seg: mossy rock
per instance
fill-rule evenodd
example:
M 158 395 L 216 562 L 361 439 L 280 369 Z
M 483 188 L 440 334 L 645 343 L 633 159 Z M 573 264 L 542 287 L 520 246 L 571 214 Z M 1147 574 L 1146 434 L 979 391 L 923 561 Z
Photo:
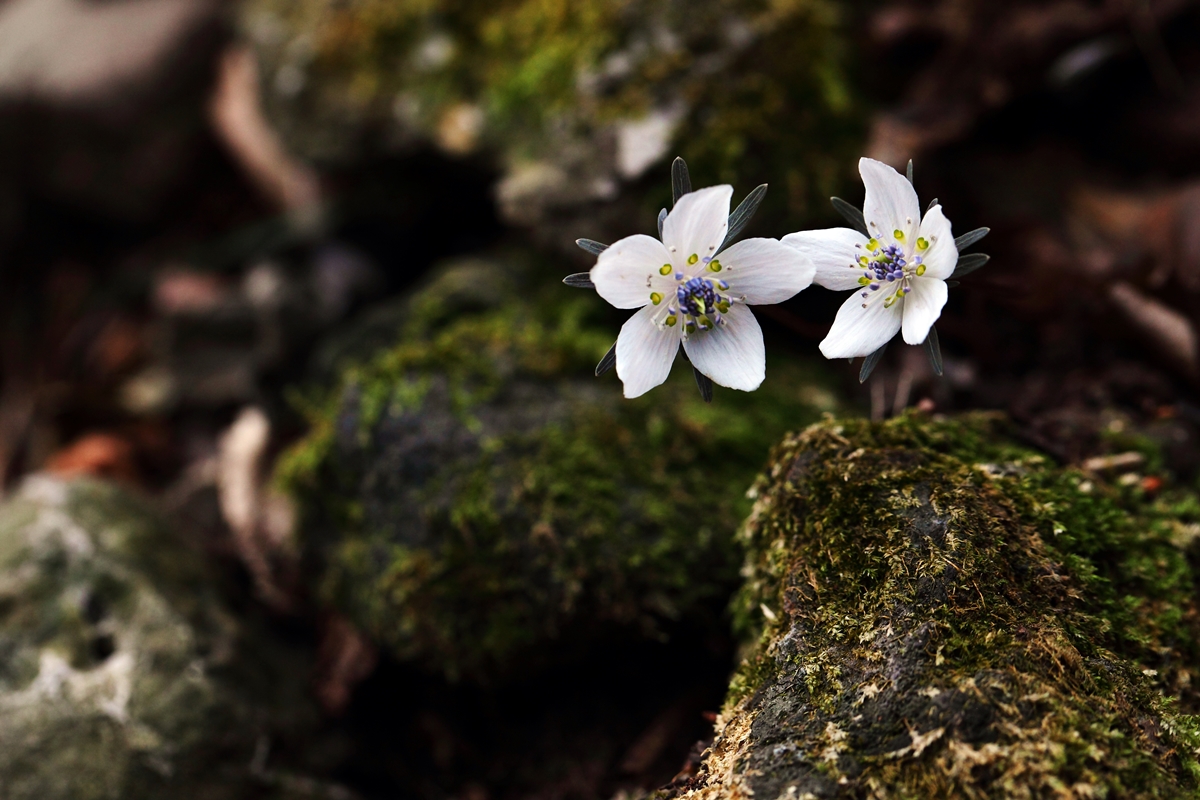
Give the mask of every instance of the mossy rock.
M 280 478 L 300 504 L 303 533 L 324 602 L 340 609 L 396 655 L 451 677 L 490 681 L 622 636 L 662 638 L 684 626 L 718 629 L 741 562 L 734 534 L 751 503 L 745 496 L 773 441 L 798 420 L 811 420 L 834 401 L 815 372 L 791 363 L 769 364 L 766 385 L 753 395 L 720 390 L 711 406 L 702 401 L 686 363 L 679 363 L 670 382 L 637 401 L 625 401 L 614 374 L 597 381 L 592 372 L 615 334 L 588 321 L 604 305 L 596 297 L 558 286 L 517 299 L 497 288 L 483 293 L 495 303 L 492 309 L 448 314 L 470 296 L 465 287 L 496 284 L 499 268 L 470 264 L 449 269 L 395 312 L 405 322 L 402 340 L 350 369 L 330 398 L 309 408 L 314 431 L 281 461 Z
M 736 615 L 750 645 L 747 657 L 734 677 L 715 741 L 697 774 L 662 795 L 694 798 L 792 797 L 1001 798 L 1070 797 L 1195 797 L 1198 789 L 1196 718 L 1181 712 L 1196 710 L 1197 618 L 1194 571 L 1184 547 L 1197 535 L 1200 506 L 1194 493 L 1181 492 L 1151 500 L 1134 486 L 1111 486 L 1011 443 L 1001 418 L 979 415 L 946 422 L 912 414 L 883 424 L 829 420 L 783 440 L 755 491 L 758 500 L 741 534 L 749 553 Z
M 291 148 L 317 163 L 344 165 L 431 141 L 452 154 L 483 152 L 507 174 L 500 187 L 501 206 L 511 221 L 546 222 L 566 208 L 613 200 L 627 183 L 675 154 L 683 154 L 707 183 L 730 182 L 747 188 L 769 179 L 778 187 L 767 207 L 797 215 L 819 207 L 851 172 L 866 122 L 845 74 L 849 53 L 837 3 L 819 0 L 540 0 L 395 2 L 391 0 L 253 0 L 242 9 L 243 28 L 262 61 L 266 107 Z M 670 197 L 665 179 L 643 209 L 649 220 Z M 573 235 L 602 236 L 608 231 L 592 230 Z
M 153 510 L 121 489 L 87 480 L 68 483 L 36 475 L 0 507 L 0 796 L 8 800 L 109 800 L 296 797 L 309 796 L 279 788 L 280 777 L 249 768 L 259 736 L 270 735 L 268 699 L 297 687 L 285 680 L 248 701 L 255 688 L 231 685 L 229 678 L 245 668 L 238 663 L 240 627 L 224 610 L 196 555 L 179 544 Z M 282 701 L 281 727 L 304 719 L 304 697 L 295 691 Z

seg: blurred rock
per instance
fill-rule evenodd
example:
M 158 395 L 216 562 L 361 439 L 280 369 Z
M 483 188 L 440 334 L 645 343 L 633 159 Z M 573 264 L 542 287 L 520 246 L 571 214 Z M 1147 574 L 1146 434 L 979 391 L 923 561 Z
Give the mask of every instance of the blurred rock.
M 272 647 L 228 615 L 195 553 L 190 553 L 142 503 L 107 484 L 33 476 L 0 509 L 0 757 L 0 790 L 10 800 L 83 800 L 159 798 L 257 798 L 280 786 L 279 776 L 251 760 L 264 737 L 297 734 L 312 727 L 312 710 L 302 694 L 303 682 L 287 675 L 297 662 L 256 660 Z M 278 797 L 335 797 L 310 780 L 317 791 L 282 790 Z
M 197 149 L 208 136 L 202 111 L 215 57 L 227 35 L 220 4 L 211 0 L 117 0 L 97 3 L 84 0 L 13 0 L 0 8 L 0 182 L 127 220 L 141 220 L 161 212 L 161 200 L 188 175 Z
M 509 221 L 535 228 L 543 241 L 565 248 L 580 234 L 602 239 L 626 233 L 632 219 L 644 224 L 670 196 L 666 180 L 655 180 L 649 189 L 638 181 L 677 152 L 688 158 L 700 184 L 727 181 L 750 188 L 768 180 L 777 182 L 777 193 L 768 198 L 767 214 L 805 214 L 819 197 L 822 204 L 851 165 L 860 125 L 843 72 L 843 44 L 834 3 L 681 2 L 592 0 L 552 7 L 526 0 L 501 7 L 489 3 L 402 5 L 252 0 L 242 9 L 242 28 L 263 64 L 264 103 L 290 150 L 320 165 L 344 166 L 431 142 L 453 157 L 482 154 L 503 169 L 500 208 Z M 595 229 L 575 233 L 556 223 L 619 197 L 629 199 L 618 211 L 624 222 L 609 228 L 589 210 Z
M 80 0 L 13 0 L 0 9 L 0 95 L 94 104 L 119 91 L 135 90 L 156 79 L 165 62 L 179 54 L 171 53 L 213 15 L 216 5 L 205 0 L 124 0 L 97 4 Z
M 144 336 L 151 351 L 146 365 L 123 384 L 118 397 L 123 408 L 134 413 L 159 413 L 174 408 L 215 408 L 256 402 L 275 391 L 264 387 L 264 382 L 291 364 L 307 348 L 319 331 L 332 326 L 380 285 L 380 271 L 360 252 L 333 241 L 289 259 L 264 259 L 247 264 L 241 275 L 234 275 L 173 265 L 157 276 L 151 299 L 156 313 Z
M 313 432 L 281 461 L 280 476 L 299 506 L 301 531 L 322 599 L 397 656 L 454 679 L 503 680 L 576 655 L 599 642 L 656 640 L 682 628 L 718 624 L 738 561 L 732 535 L 747 505 L 744 495 L 774 436 L 820 412 L 806 402 L 820 377 L 794 362 L 771 363 L 765 387 L 752 394 L 720 390 L 712 406 L 702 402 L 686 363 L 676 364 L 674 380 L 637 401 L 624 401 L 614 374 L 596 380 L 592 371 L 617 332 L 588 322 L 604 305 L 595 295 L 544 283 L 545 289 L 516 292 L 526 281 L 504 264 L 473 261 L 442 269 L 428 285 L 394 308 L 392 342 L 350 363 L 336 389 L 308 411 Z

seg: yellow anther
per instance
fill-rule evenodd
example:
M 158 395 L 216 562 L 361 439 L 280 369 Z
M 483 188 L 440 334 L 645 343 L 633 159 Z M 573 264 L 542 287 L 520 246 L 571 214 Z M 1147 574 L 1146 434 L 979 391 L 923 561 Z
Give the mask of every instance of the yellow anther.
M 867 243 L 867 248 L 872 251 L 879 248 L 879 241 L 875 238 L 871 238 Z
M 917 266 L 916 271 L 916 275 L 920 276 L 924 275 L 926 269 L 926 265 L 922 264 Z
M 653 291 L 650 295 L 650 298 L 653 304 L 656 305 L 660 304 L 663 298 L 661 294 Z
M 929 242 L 923 237 L 919 237 L 916 243 L 917 249 L 923 251 L 929 248 Z
M 866 266 L 869 264 L 869 260 L 867 256 L 860 256 L 859 261 L 862 265 Z
M 696 330 L 696 325 L 690 322 L 686 324 L 685 329 L 688 334 L 694 333 Z
M 670 264 L 665 264 L 659 269 L 660 275 L 666 275 L 670 274 L 673 268 Z
M 723 301 L 717 304 L 718 310 L 722 313 L 728 313 L 731 305 L 727 302 Z
M 861 276 L 858 280 L 859 285 L 866 286 L 871 282 L 870 279 L 865 276 Z
M 677 322 L 677 317 L 674 315 L 668 315 L 665 321 L 667 326 L 673 327 Z
M 893 236 L 896 241 L 903 241 L 905 237 L 904 232 L 898 229 L 893 231 Z
M 708 269 L 713 272 L 721 272 L 722 266 L 719 261 L 714 259 L 708 265 Z
M 693 253 L 688 257 L 687 262 L 689 265 L 693 265 L 698 262 L 699 258 L 697 254 Z

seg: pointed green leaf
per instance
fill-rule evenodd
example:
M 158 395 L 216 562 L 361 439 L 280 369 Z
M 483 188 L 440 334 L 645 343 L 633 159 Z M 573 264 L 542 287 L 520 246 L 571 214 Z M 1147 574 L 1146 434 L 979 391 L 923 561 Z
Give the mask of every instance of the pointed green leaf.
M 672 184 L 673 204 L 677 202 L 683 195 L 692 192 L 690 177 L 686 163 L 681 157 L 677 157 L 672 164 L 671 172 L 672 176 Z
M 616 351 L 617 345 L 615 342 L 600 361 L 595 370 L 595 376 L 600 377 L 615 366 L 616 360 Z
M 983 254 L 968 254 L 960 256 L 955 269 L 951 276 L 952 278 L 961 278 L 979 269 L 987 264 L 990 260 L 990 256 Z
M 986 227 L 982 227 L 963 234 L 955 239 L 955 244 L 957 249 L 961 253 L 982 239 L 990 232 L 990 228 Z
M 592 240 L 584 238 L 576 239 L 576 243 L 580 248 L 593 255 L 598 255 L 607 249 L 608 245 Z
M 576 288 L 584 288 L 595 289 L 594 284 L 590 278 L 590 273 L 578 273 L 569 275 L 563 279 L 563 283 L 568 286 Z
M 719 250 L 723 250 L 733 243 L 757 210 L 764 198 L 768 188 L 767 184 L 762 184 L 749 193 L 728 218 L 727 234 Z
M 866 236 L 869 236 L 867 225 L 862 210 L 837 197 L 832 197 L 831 202 L 834 207 L 850 225 L 854 229 Z
M 870 376 L 881 359 L 888 346 L 885 342 L 885 344 L 865 358 L 861 367 L 859 377 L 860 383 L 864 383 Z

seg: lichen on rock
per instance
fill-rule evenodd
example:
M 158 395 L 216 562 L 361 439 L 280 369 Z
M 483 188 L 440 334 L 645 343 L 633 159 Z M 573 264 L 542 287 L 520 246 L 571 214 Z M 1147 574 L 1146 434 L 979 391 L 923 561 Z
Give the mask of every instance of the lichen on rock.
M 448 676 L 487 680 L 617 637 L 665 637 L 678 625 L 718 625 L 741 562 L 733 534 L 750 505 L 745 494 L 773 441 L 797 418 L 816 418 L 817 404 L 833 402 L 816 374 L 796 365 L 771 364 L 765 388 L 754 394 L 721 391 L 713 405 L 704 404 L 684 363 L 666 385 L 635 401 L 624 401 L 614 375 L 598 381 L 591 373 L 614 335 L 589 322 L 603 308 L 598 299 L 559 287 L 518 295 L 494 282 L 502 268 L 475 263 L 449 268 L 400 308 L 402 339 L 349 368 L 332 396 L 309 407 L 313 433 L 282 460 L 280 476 L 300 505 L 304 536 L 324 602 L 339 608 L 395 654 Z M 492 308 L 448 314 L 468 298 L 464 286 L 491 285 Z
M 303 682 L 276 681 L 270 690 L 249 698 L 265 680 L 239 659 L 242 628 L 225 610 L 197 555 L 187 551 L 146 504 L 122 489 L 92 481 L 66 482 L 34 475 L 0 507 L 0 795 L 7 800 L 86 800 L 226 797 L 305 796 L 278 788 L 278 779 L 249 766 L 259 737 L 270 734 L 271 703 L 283 698 L 275 724 L 294 727 L 310 706 L 303 697 Z M 237 671 L 246 672 L 235 682 L 228 678 Z
M 698 772 L 663 795 L 705 799 L 755 797 L 1192 797 L 1198 788 L 1196 708 L 1197 621 L 1194 573 L 1185 534 L 1200 520 L 1200 503 L 1187 491 L 1150 499 L 1137 488 L 1108 485 L 1011 442 L 1001 418 L 983 415 L 941 421 L 914 414 L 884 423 L 830 419 L 784 439 L 755 488 L 756 504 L 741 533 L 749 552 L 735 615 L 748 643 L 747 656 L 734 677 L 713 745 Z

